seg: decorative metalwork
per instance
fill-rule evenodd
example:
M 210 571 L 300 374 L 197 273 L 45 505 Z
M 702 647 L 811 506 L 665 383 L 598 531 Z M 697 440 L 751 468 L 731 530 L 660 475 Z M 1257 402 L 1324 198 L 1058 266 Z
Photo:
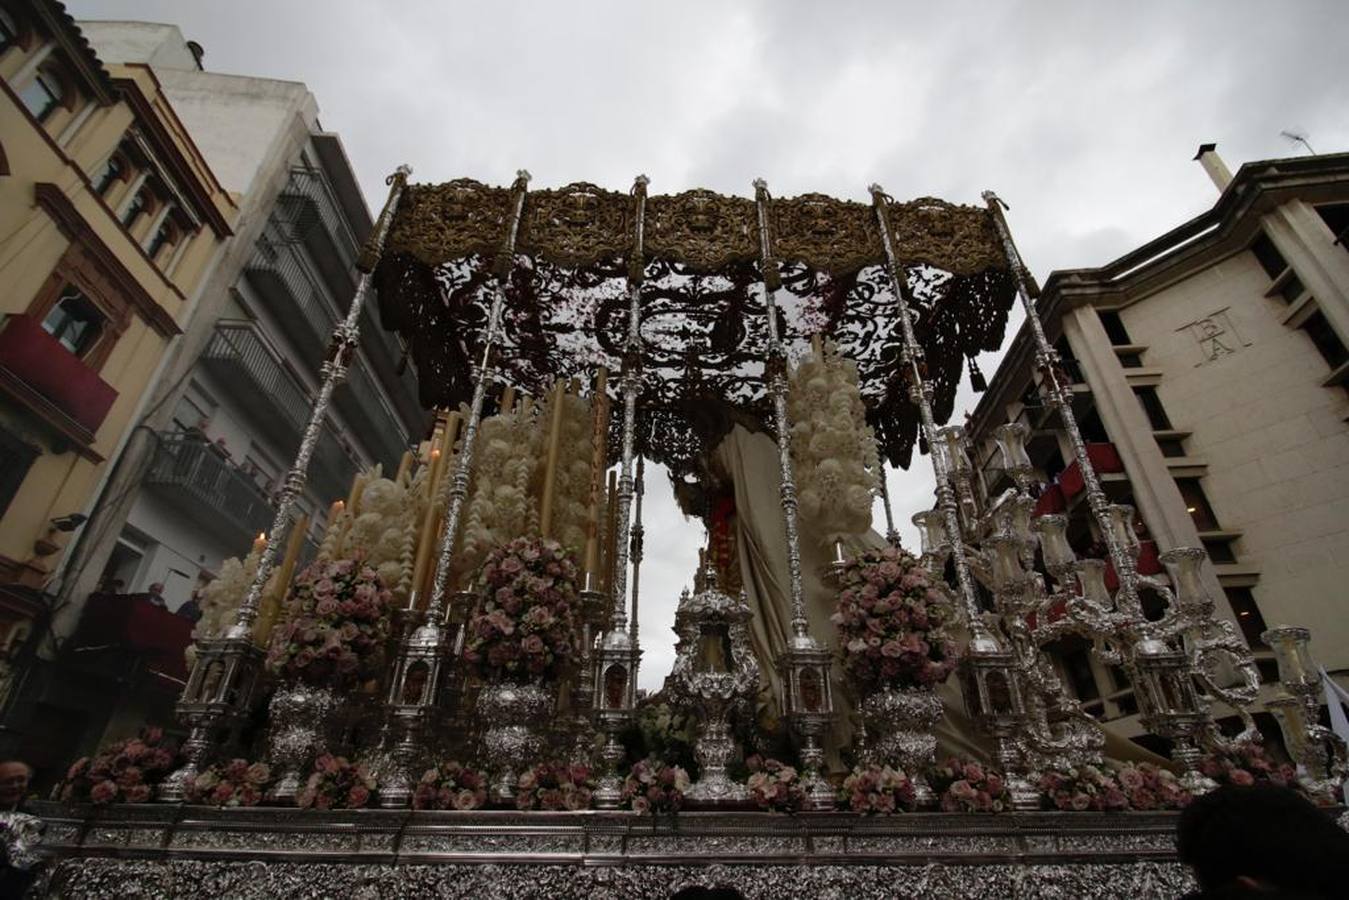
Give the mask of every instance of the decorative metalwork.
M 485 724 L 482 743 L 491 776 L 489 798 L 493 803 L 510 804 L 515 798 L 515 789 L 522 766 L 538 758 L 543 746 L 543 739 L 539 729 L 554 705 L 550 693 L 538 684 L 521 684 L 501 682 L 485 684 L 478 695 L 476 709 L 479 720 Z
M 748 624 L 752 614 L 743 595 L 737 599 L 718 590 L 715 569 L 709 566 L 702 573 L 704 588 L 696 594 L 683 593 L 676 612 L 677 654 L 670 678 L 682 703 L 690 704 L 697 712 L 699 731 L 693 751 L 700 767 L 700 778 L 684 793 L 689 800 L 705 803 L 738 803 L 748 798 L 746 788 L 729 777 L 726 766 L 734 759 L 736 744 L 730 733 L 730 717 L 739 710 L 743 711 L 758 692 L 760 672 L 750 642 Z
M 1282 626 L 1264 631 L 1260 638 L 1274 651 L 1284 695 L 1266 701 L 1265 706 L 1277 717 L 1288 751 L 1298 765 L 1300 777 L 1312 792 L 1331 795 L 1338 801 L 1343 799 L 1343 786 L 1349 775 L 1349 758 L 1344 739 L 1318 723 L 1322 692 L 1322 671 L 1310 655 L 1310 632 L 1304 627 Z
M 621 800 L 622 784 L 616 768 L 625 755 L 617 736 L 630 722 L 635 708 L 637 673 L 641 652 L 634 633 L 628 631 L 627 608 L 628 565 L 632 545 L 633 463 L 635 452 L 636 405 L 641 389 L 643 363 L 641 325 L 643 269 L 640 263 L 645 257 L 648 177 L 638 175 L 632 191 L 634 213 L 631 258 L 637 261 L 629 270 L 627 325 L 620 379 L 622 414 L 620 429 L 620 467 L 616 516 L 616 542 L 611 586 L 612 618 L 597 652 L 594 711 L 598 727 L 607 735 L 602 755 L 604 765 L 593 797 L 600 808 L 616 808 Z
M 635 211 L 620 195 L 585 183 L 529 195 L 507 289 L 511 303 L 500 337 L 500 367 L 507 382 L 536 395 L 552 383 L 602 365 L 616 372 L 627 348 L 628 280 L 642 279 L 643 420 L 636 434 L 637 450 L 680 475 L 721 437 L 706 433 L 697 407 L 708 394 L 723 397 L 772 430 L 768 378 L 761 374 L 766 308 L 755 286 L 758 281 L 757 202 L 700 190 L 649 198 L 643 251 L 634 254 L 619 237 Z M 779 306 L 782 339 L 789 348 L 804 347 L 812 334 L 825 334 L 859 365 L 863 391 L 883 454 L 895 464 L 908 465 L 918 415 L 896 379 L 897 327 L 877 228 L 861 205 L 811 194 L 769 203 L 770 226 L 776 230 L 783 286 L 796 300 Z M 423 405 L 456 408 L 472 396 L 478 336 L 489 313 L 491 268 L 505 264 L 492 236 L 510 214 L 504 191 L 461 181 L 412 191 L 379 269 L 382 321 L 403 334 L 416 361 Z M 937 420 L 949 417 L 966 355 L 999 347 L 1013 288 L 986 210 L 919 201 L 891 211 L 890 218 L 917 235 L 917 220 L 936 222 L 942 234 L 922 236 L 907 257 L 924 266 L 908 272 L 917 339 L 925 349 Z M 609 434 L 615 457 L 622 440 L 617 421 Z
M 934 730 L 944 714 L 942 702 L 933 688 L 916 688 L 901 690 L 888 688 L 870 693 L 858 706 L 867 733 L 867 741 L 862 755 L 867 764 L 896 765 L 910 777 L 915 789 L 915 798 L 920 808 L 935 806 L 937 800 L 923 773 L 934 765 L 937 744 Z
M 450 484 L 430 599 L 424 620 L 409 629 L 401 644 L 390 687 L 390 714 L 404 732 L 392 758 L 396 765 L 388 774 L 381 801 L 385 806 L 406 805 L 411 799 L 422 732 L 436 713 L 445 681 L 439 660 L 448 649 L 445 602 L 460 519 L 468 491 L 479 427 L 488 387 L 496 375 L 493 366 L 506 296 L 499 277 L 492 282 L 493 299 L 483 335 L 481 361 L 476 370 L 474 390 Z M 507 272 L 514 252 L 530 174 L 521 169 L 512 188 L 513 198 L 500 246 L 500 257 Z M 477 222 L 470 217 L 462 219 L 463 226 L 476 236 Z
M 271 800 L 282 803 L 293 803 L 302 785 L 305 768 L 327 745 L 327 734 L 333 725 L 331 718 L 342 700 L 332 688 L 319 688 L 301 683 L 282 685 L 272 696 L 268 706 L 269 733 L 267 743 L 267 759 L 279 775 L 271 793 Z

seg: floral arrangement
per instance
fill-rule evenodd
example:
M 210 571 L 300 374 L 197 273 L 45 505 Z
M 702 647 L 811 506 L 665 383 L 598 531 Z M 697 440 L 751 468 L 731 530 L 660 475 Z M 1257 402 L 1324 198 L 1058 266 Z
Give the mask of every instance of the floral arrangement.
M 173 770 L 177 757 L 176 748 L 165 741 L 162 729 L 147 726 L 137 737 L 119 741 L 107 746 L 91 757 L 84 757 L 73 763 L 56 792 L 62 802 L 89 802 L 100 806 L 115 802 L 144 803 L 151 799 L 154 787 Z
M 353 764 L 344 757 L 323 753 L 315 760 L 314 769 L 304 786 L 296 796 L 296 805 L 301 808 L 328 809 L 358 809 L 367 806 L 376 788 L 376 782 L 363 764 Z
M 319 560 L 306 567 L 295 579 L 287 604 L 286 620 L 274 629 L 267 659 L 268 668 L 286 678 L 303 681 L 311 685 L 344 687 L 379 670 L 391 628 L 390 617 L 395 603 L 391 592 L 385 588 L 375 569 L 365 564 L 364 554 L 358 551 L 349 559 L 331 561 Z
M 816 354 L 803 361 L 789 376 L 788 413 L 791 423 L 791 449 L 802 517 L 814 522 L 828 544 L 846 535 L 863 533 L 870 529 L 873 499 L 879 488 L 880 463 L 873 431 L 866 423 L 865 409 L 859 389 L 856 363 L 843 358 L 831 341 Z
M 260 553 L 252 550 L 243 560 L 233 557 L 223 561 L 217 577 L 199 590 L 199 606 L 202 614 L 195 624 L 191 634 L 193 640 L 184 651 L 185 662 L 189 671 L 195 663 L 197 641 L 223 636 L 236 622 L 238 608 L 245 597 L 256 574 Z M 274 586 L 275 579 L 273 575 L 265 589 L 270 592 Z
M 750 773 L 746 783 L 751 799 L 763 809 L 792 813 L 801 809 L 805 799 L 805 792 L 796 769 L 775 759 L 766 759 L 756 753 L 745 760 Z
M 945 633 L 954 616 L 952 606 L 933 583 L 917 559 L 902 549 L 888 547 L 877 550 L 868 550 L 847 561 L 842 570 L 837 610 L 831 618 L 838 628 L 845 670 L 857 688 L 867 691 L 887 687 L 931 686 L 943 682 L 957 664 L 957 648 Z
M 581 764 L 569 764 L 557 761 L 548 761 L 531 768 L 520 775 L 517 785 L 516 806 L 521 810 L 575 811 L 589 808 L 595 784 L 588 767 Z
M 185 788 L 185 794 L 189 802 L 193 803 L 235 807 L 240 806 L 249 807 L 258 805 L 262 800 L 273 777 L 270 768 L 263 762 L 249 763 L 244 759 L 237 758 L 225 763 L 214 765 L 197 775 Z
M 578 570 L 572 553 L 555 540 L 535 538 L 518 538 L 490 553 L 481 571 L 485 594 L 481 612 L 468 622 L 465 656 L 487 680 L 550 678 L 574 655 L 576 638 L 575 615 Z
M 1125 765 L 1115 773 L 1115 778 L 1125 795 L 1129 808 L 1136 810 L 1174 810 L 1184 808 L 1193 798 L 1172 772 L 1147 762 Z
M 622 792 L 622 801 L 624 806 L 638 813 L 675 813 L 682 806 L 684 794 L 690 784 L 689 776 L 683 768 L 667 764 L 653 757 L 635 763 L 625 780 Z
M 1066 811 L 1114 811 L 1128 808 L 1128 799 L 1118 782 L 1106 771 L 1093 765 L 1084 765 L 1069 771 L 1050 771 L 1042 774 L 1039 785 L 1044 806 Z
M 1199 768 L 1201 773 L 1221 784 L 1250 785 L 1258 781 L 1268 781 L 1281 786 L 1292 787 L 1297 785 L 1296 770 L 1288 763 L 1278 764 L 1269 758 L 1262 745 L 1254 742 L 1238 742 L 1230 748 L 1213 751 L 1200 762 Z
M 864 814 L 889 814 L 902 811 L 912 811 L 916 805 L 916 795 L 913 783 L 903 771 L 887 766 L 869 765 L 856 767 L 843 782 L 841 799 L 852 812 Z
M 943 811 L 993 813 L 1011 810 L 1011 799 L 1002 776 L 973 761 L 964 761 L 952 756 L 929 773 L 929 782 L 940 798 L 939 805 Z
M 473 810 L 483 806 L 487 798 L 487 781 L 481 774 L 454 761 L 448 761 L 426 771 L 415 789 L 413 796 L 413 808 L 420 810 Z

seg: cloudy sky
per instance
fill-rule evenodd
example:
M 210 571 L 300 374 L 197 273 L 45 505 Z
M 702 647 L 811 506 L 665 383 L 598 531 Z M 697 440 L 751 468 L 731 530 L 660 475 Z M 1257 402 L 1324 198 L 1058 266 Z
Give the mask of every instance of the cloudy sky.
M 372 207 L 383 200 L 383 175 L 407 161 L 420 182 L 467 176 L 504 185 L 523 166 L 542 188 L 583 180 L 625 189 L 638 172 L 651 176 L 653 193 L 700 187 L 749 195 L 751 180 L 762 175 L 779 197 L 814 190 L 860 201 L 874 180 L 900 200 L 928 194 L 971 204 L 989 187 L 1006 199 L 1024 257 L 1041 279 L 1053 268 L 1099 266 L 1209 207 L 1217 193 L 1192 156 L 1200 142 L 1216 142 L 1229 165 L 1304 152 L 1279 135 L 1284 129 L 1301 130 L 1320 153 L 1349 149 L 1349 85 L 1341 71 L 1349 24 L 1340 2 L 984 2 L 738 2 L 510 2 L 230 0 L 75 0 L 67 5 L 78 18 L 167 21 L 204 46 L 209 70 L 306 82 L 319 101 L 324 128 L 341 134 Z M 673 601 L 689 576 L 703 535 L 676 512 L 661 478 L 648 476 L 648 558 L 642 575 L 643 684 L 656 687 L 671 665 L 669 631 Z M 889 483 L 901 521 L 930 503 L 931 481 L 920 458 L 911 473 L 894 473 Z

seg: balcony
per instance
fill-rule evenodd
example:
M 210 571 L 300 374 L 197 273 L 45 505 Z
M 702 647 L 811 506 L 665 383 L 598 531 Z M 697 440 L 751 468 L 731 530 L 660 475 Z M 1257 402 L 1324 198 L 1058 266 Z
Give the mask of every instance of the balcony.
M 306 392 L 276 359 L 251 325 L 218 324 L 217 330 L 202 357 L 202 365 L 223 384 L 235 388 L 246 402 L 243 407 L 255 416 L 257 426 L 278 443 L 289 448 L 297 446 L 310 415 L 311 403 Z
M 268 497 L 251 478 L 232 463 L 213 445 L 197 434 L 181 433 L 161 433 L 156 453 L 144 483 L 156 490 L 162 498 L 228 544 L 246 550 L 250 538 L 271 528 L 275 512 Z
M 277 201 L 274 216 L 292 239 L 303 242 L 318 266 L 333 295 L 339 297 L 349 296 L 355 288 L 354 269 L 358 241 L 339 208 L 337 200 L 320 171 L 296 167 L 291 170 L 290 176 Z
M 318 287 L 312 282 L 293 249 L 284 244 L 262 237 L 244 270 L 249 281 L 261 295 L 291 341 L 296 345 L 306 365 L 316 372 L 325 354 L 336 319 L 323 299 Z
M 91 449 L 96 434 L 119 393 L 80 359 L 44 330 L 36 319 L 26 315 L 8 315 L 0 326 L 0 391 L 27 409 L 73 445 L 76 452 L 97 462 L 103 459 Z
M 1088 458 L 1097 474 L 1103 482 L 1123 480 L 1125 470 L 1121 459 L 1113 443 L 1090 443 L 1086 445 Z M 1075 459 L 1060 475 L 1059 482 L 1065 496 L 1070 499 L 1082 492 L 1085 486 L 1083 475 Z M 1112 479 L 1107 476 L 1120 476 Z
M 78 653 L 118 651 L 139 656 L 148 669 L 166 676 L 180 684 L 187 678 L 184 651 L 191 642 L 192 622 L 150 602 L 145 595 L 94 593 L 89 596 L 77 630 L 72 640 L 71 649 Z

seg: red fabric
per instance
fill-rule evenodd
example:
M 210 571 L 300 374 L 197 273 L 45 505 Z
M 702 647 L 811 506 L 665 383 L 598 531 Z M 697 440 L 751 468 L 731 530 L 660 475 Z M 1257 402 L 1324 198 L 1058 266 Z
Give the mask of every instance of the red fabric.
M 1125 470 L 1122 461 L 1113 443 L 1092 443 L 1086 445 L 1088 458 L 1097 474 L 1121 473 Z M 1075 461 L 1060 474 L 1059 483 L 1066 497 L 1074 496 L 1083 490 L 1085 486 L 1079 464 Z
M 1045 488 L 1038 499 L 1032 515 L 1037 516 L 1061 513 L 1066 510 L 1066 501 L 1062 487 L 1058 484 L 1051 484 Z
M 78 357 L 66 349 L 32 317 L 18 314 L 7 316 L 0 331 L 0 364 L 59 408 L 91 433 L 97 432 L 118 394 Z
M 1153 575 L 1160 574 L 1165 570 L 1159 559 L 1159 551 L 1155 541 L 1148 540 L 1140 542 L 1140 549 L 1135 565 L 1136 573 L 1143 575 Z M 1118 588 L 1119 582 L 1112 563 L 1107 562 L 1104 574 L 1105 582 L 1107 589 L 1113 592 Z
M 143 595 L 107 594 L 92 594 L 89 598 L 75 638 L 74 647 L 97 647 L 112 646 L 145 654 L 148 667 L 171 677 L 185 679 L 187 673 L 183 653 L 190 642 L 193 622 L 153 604 Z

